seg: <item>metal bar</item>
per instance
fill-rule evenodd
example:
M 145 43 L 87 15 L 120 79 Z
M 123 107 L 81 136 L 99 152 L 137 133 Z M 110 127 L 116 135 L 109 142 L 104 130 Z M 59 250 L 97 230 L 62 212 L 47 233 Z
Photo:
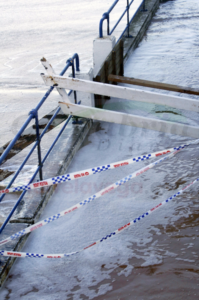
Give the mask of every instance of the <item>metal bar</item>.
M 44 164 L 44 163 L 51 151 L 61 135 L 67 125 L 71 119 L 72 117 L 73 116 L 69 114 L 68 118 L 65 123 L 63 127 L 62 128 L 54 141 L 46 154 L 43 160 L 42 159 L 42 164 Z M 77 106 L 82 102 L 80 101 L 79 100 L 78 105 L 76 104 Z
M 23 191 L 23 192 L 14 206 L 8 217 L 6 219 L 0 229 L 0 234 L 1 234 L 6 225 L 9 221 L 17 207 L 22 199 L 26 193 L 28 191 Z M 69 116 L 69 117 L 66 121 L 55 140 L 51 146 L 49 150 L 42 161 L 42 164 L 44 164 L 44 163 L 54 146 L 57 141 L 61 135 L 66 126 L 72 117 L 73 116 Z M 28 184 L 32 183 L 32 182 L 36 176 L 41 167 L 39 165 L 37 169 L 30 180 Z M 37 141 L 34 146 L 31 150 L 30 156 L 37 145 L 38 143 L 38 141 Z M 49 127 L 55 117 L 55 114 L 51 119 L 48 124 Z M 61 108 L 59 107 L 56 112 L 56 115 L 60 110 Z M 43 131 L 40 138 L 42 138 L 44 134 L 44 132 Z
M 42 169 L 41 151 L 40 139 L 39 128 L 38 118 L 38 114 L 36 111 L 35 118 L 36 131 L 37 141 L 37 145 L 38 159 L 38 163 L 40 167 L 39 172 L 40 177 L 40 181 L 43 180 Z
M 131 24 L 131 23 L 137 14 L 141 7 L 143 3 L 143 1 L 139 6 L 134 14 L 131 19 L 129 23 Z M 126 30 L 127 30 L 127 25 L 126 27 L 120 36 L 116 44 L 118 43 L 123 36 Z M 132 0 L 130 4 L 131 7 L 131 3 L 132 4 L 134 0 Z
M 76 71 L 80 71 L 79 66 L 80 65 L 79 61 L 79 57 L 77 53 L 75 53 L 72 58 L 76 60 Z
M 122 19 L 125 14 L 127 10 L 126 8 L 125 10 L 117 22 L 113 28 L 110 32 L 110 36 L 112 34 L 115 29 Z
M 104 20 L 107 20 L 107 35 L 108 35 L 112 34 L 110 33 L 109 22 L 109 15 L 113 9 L 119 1 L 120 0 L 116 0 L 112 5 L 107 12 L 103 14 L 99 24 L 99 37 L 102 38 L 103 36 L 103 24 Z
M 33 128 L 33 124 L 32 126 L 26 128 L 23 132 L 10 151 L 8 155 L 4 160 L 4 164 L 7 160 L 13 157 L 20 152 L 26 147 L 33 143 L 35 140 L 36 139 Z M 49 122 L 50 116 L 51 118 L 54 114 L 57 108 L 56 108 L 44 116 L 39 120 L 39 126 L 40 128 L 42 127 L 43 129 L 46 124 L 47 126 L 47 119 Z M 48 131 L 50 131 L 61 123 L 66 119 L 65 115 L 61 114 L 56 118 L 56 122 L 50 127 Z M 0 148 L 0 154 L 1 156 L 9 145 L 11 141 L 9 141 L 1 147 Z M 1 179 L 4 180 L 4 178 Z
M 30 112 L 30 115 L 27 120 L 19 131 L 18 133 L 10 144 L 0 158 L 0 165 L 7 156 L 9 152 L 14 146 L 16 142 L 20 137 L 23 132 L 33 118 L 35 118 L 37 140 L 27 156 L 15 174 L 7 187 L 8 188 L 10 187 L 29 158 L 37 146 L 38 148 L 38 157 L 39 165 L 37 169 L 29 182 L 30 183 L 33 181 L 38 172 L 40 173 L 40 180 L 42 180 L 42 168 L 43 164 L 61 135 L 66 126 L 70 120 L 72 116 L 68 118 L 61 130 L 42 161 L 41 158 L 40 140 L 48 129 L 50 125 L 53 121 L 61 109 L 59 106 L 56 111 L 52 117 L 43 131 L 41 135 L 39 135 L 39 131 L 38 110 L 55 87 L 51 86 L 45 94 L 41 101 L 39 103 L 34 110 Z M 23 198 L 27 191 L 24 191 L 18 200 L 7 218 L 3 224 L 0 229 L 0 233 L 2 232 L 6 225 L 9 221 L 21 200 Z M 74 60 L 76 60 L 76 70 L 79 71 L 79 57 L 77 53 L 75 53 L 72 58 L 72 69 L 73 75 L 75 75 Z M 71 62 L 67 62 L 65 67 L 60 74 L 61 77 L 71 65 Z M 5 195 L 5 194 L 0 198 L 0 203 Z M 68 95 L 73 91 L 71 89 Z
M 119 1 L 120 0 L 116 0 L 112 5 L 107 12 L 110 14 L 113 9 Z
M 34 109 L 38 111 L 39 109 L 45 101 L 50 94 L 54 88 L 55 87 L 50 87 L 48 91 L 46 92 L 44 96 L 36 107 L 36 108 Z M 70 66 L 70 63 L 67 63 L 65 67 L 60 74 L 60 76 L 63 76 L 67 70 Z
M 110 31 L 109 25 L 110 15 L 111 12 L 118 2 L 120 0 L 116 0 L 111 7 L 107 12 L 103 14 L 99 24 L 99 37 L 102 38 L 103 38 L 103 21 L 107 19 L 107 35 L 111 35 L 118 25 L 122 19 L 126 12 L 127 12 L 127 25 L 125 29 L 125 30 L 128 29 L 130 24 L 129 19 L 129 9 L 132 4 L 134 0 L 132 0 L 129 4 L 129 0 L 127 0 L 127 6 L 125 10 L 122 14 L 118 21 L 117 22 L 114 26 L 112 30 Z M 132 37 L 129 34 L 129 30 L 128 33 L 128 37 Z M 142 5 L 142 2 L 141 4 L 139 7 Z
M 9 145 L 3 153 L 0 158 L 0 166 L 6 158 L 11 149 L 12 149 L 17 141 L 21 136 L 21 135 L 26 128 L 29 124 L 33 117 L 30 115 L 14 138 L 10 143 Z M 43 97 L 39 103 L 36 107 L 35 110 L 38 110 L 42 105 L 48 97 L 52 91 L 53 91 L 54 87 L 50 87 Z M 75 53 L 72 58 L 76 60 L 76 70 L 79 71 L 79 57 L 77 53 Z M 69 67 L 70 67 L 70 63 L 67 63 L 65 67 L 60 74 L 60 76 L 64 75 L 64 74 Z
M 74 61 L 72 61 L 72 77 L 75 78 L 75 74 Z M 77 95 L 75 89 L 74 91 L 74 101 L 76 105 L 77 103 Z
M 36 141 L 32 148 L 26 157 L 17 171 L 10 182 L 6 188 L 10 188 L 13 183 L 24 166 L 30 157 L 37 146 L 38 145 L 38 141 Z M 59 106 L 56 111 L 49 121 L 42 133 L 40 137 L 41 140 L 42 138 L 46 132 L 53 121 L 54 120 L 61 109 Z M 3 194 L 0 198 L 0 202 L 1 202 L 6 194 Z
M 56 74 L 53 68 L 46 59 L 46 58 L 43 57 L 41 60 L 41 62 L 45 69 L 49 76 L 50 75 L 56 75 Z M 63 101 L 68 102 L 70 102 L 70 99 L 67 94 L 65 90 L 66 89 L 57 88 L 56 89 L 60 95 L 62 97 Z M 71 65 L 71 60 L 73 61 L 72 57 L 69 61 Z M 74 66 L 74 63 L 73 64 Z
M 128 33 L 127 37 L 129 37 L 129 0 L 127 0 L 127 35 Z
M 72 117 L 70 114 L 64 125 L 60 131 L 58 135 L 49 149 L 44 158 L 42 161 L 42 163 L 43 165 L 45 161 L 52 150 L 54 146 L 58 140 L 66 126 L 68 124 Z
M 186 87 L 169 84 L 151 81 L 138 79 L 134 78 L 127 77 L 110 74 L 108 78 L 109 81 L 117 82 L 122 83 L 130 84 L 134 85 L 147 87 L 164 90 L 172 91 L 182 93 L 197 95 L 199 95 L 199 90 Z
M 156 104 L 165 105 L 176 108 L 199 112 L 199 101 L 197 100 L 169 95 L 146 91 L 136 89 L 107 84 L 85 80 L 77 79 L 73 79 L 66 77 L 41 75 L 44 81 L 48 85 L 52 85 L 52 80 L 58 87 L 71 89 L 83 92 L 87 92 L 99 95 L 119 98 L 123 99 L 136 101 Z
M 107 35 L 109 35 L 109 15 L 108 13 L 104 13 L 100 21 L 99 26 L 99 37 L 102 38 L 103 38 L 103 24 L 104 20 L 107 20 Z

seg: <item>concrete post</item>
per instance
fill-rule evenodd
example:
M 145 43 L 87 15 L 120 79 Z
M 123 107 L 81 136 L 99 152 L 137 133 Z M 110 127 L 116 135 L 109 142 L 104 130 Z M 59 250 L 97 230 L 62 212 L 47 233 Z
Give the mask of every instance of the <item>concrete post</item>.
M 77 101 L 78 103 L 81 99 L 81 104 L 85 106 L 89 106 L 94 107 L 95 105 L 94 98 L 94 94 L 90 93 L 82 92 L 81 91 L 77 91 L 76 93 L 77 97 Z M 87 72 L 79 72 L 77 70 L 75 74 L 76 78 L 86 80 L 93 81 L 93 70 L 92 68 Z M 71 102 L 74 103 L 74 93 L 72 93 L 70 97 Z
M 93 42 L 93 73 L 94 77 L 96 77 L 102 65 L 109 54 L 112 50 L 116 43 L 116 38 L 113 36 L 106 36 L 102 38 L 96 38 Z

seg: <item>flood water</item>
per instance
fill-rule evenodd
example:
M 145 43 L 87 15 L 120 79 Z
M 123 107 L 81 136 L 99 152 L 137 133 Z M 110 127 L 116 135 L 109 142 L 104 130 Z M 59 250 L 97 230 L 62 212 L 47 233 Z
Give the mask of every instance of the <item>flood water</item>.
M 139 299 L 180 299 L 199 299 L 199 260 L 198 256 L 199 236 L 199 191 L 197 183 L 183 194 L 142 221 L 112 238 L 69 258 L 59 260 L 31 259 L 18 259 L 11 271 L 7 281 L 0 291 L 1 299 L 43 299 Z M 174 194 L 199 176 L 199 149 L 197 144 L 183 150 L 175 156 L 122 186 L 63 218 L 33 232 L 29 238 L 23 250 L 24 252 L 41 253 L 67 253 L 79 250 L 119 228 Z M 162 2 L 147 33 L 137 49 L 132 53 L 125 66 L 125 76 L 151 80 L 198 88 L 199 68 L 199 12 L 197 0 L 175 0 Z M 68 173 L 81 170 L 180 145 L 189 140 L 188 138 L 137 128 L 100 122 L 95 122 L 93 127 L 69 168 Z M 77 203 L 112 183 L 150 163 L 141 162 L 128 166 L 112 170 L 86 178 L 59 185 L 41 217 L 43 219 Z M 157 105 L 128 101 L 121 99 L 109 99 L 104 108 L 173 121 L 177 121 L 199 127 L 199 114 Z M 85 1 L 88 5 L 95 2 L 98 12 L 99 1 Z M 82 41 L 91 38 L 82 32 Z M 20 83 L 13 75 L 13 84 Z M 82 56 L 86 57 L 88 53 L 82 50 Z M 85 64 L 90 62 L 85 57 Z M 85 15 L 89 11 L 85 7 Z M 185 96 L 197 99 L 195 96 Z
M 74 53 L 78 53 L 80 60 L 80 72 L 86 72 L 93 66 L 93 55 L 92 50 L 93 40 L 99 36 L 99 22 L 103 13 L 112 5 L 112 0 L 80 0 L 76 1 L 68 0 L 60 0 L 55 3 L 51 0 L 44 0 L 41 4 L 39 0 L 34 0 L 27 4 L 25 0 L 14 1 L 12 0 L 8 2 L 3 0 L 0 3 L 1 16 L 0 21 L 0 33 L 1 39 L 0 50 L 0 148 L 13 139 L 27 118 L 29 113 L 40 101 L 44 95 L 47 89 L 42 80 L 40 74 L 44 69 L 40 62 L 41 57 L 46 57 L 53 67 L 56 73 L 59 74 L 65 66 L 66 60 L 73 56 Z M 41 108 L 38 113 L 40 119 L 57 107 L 60 97 L 56 91 L 53 91 Z M 27 147 L 12 159 L 8 161 L 1 167 L 9 172 L 16 171 L 25 157 L 29 152 L 31 147 Z M 20 186 L 24 178 L 25 182 L 28 182 L 37 165 L 37 151 L 34 152 L 23 171 L 22 178 L 14 182 Z M 5 196 L 0 212 L 0 223 L 3 221 L 11 209 L 18 196 L 13 195 Z M 59 127 L 49 133 L 43 138 L 41 144 L 42 156 L 43 158 L 61 128 Z M 120 0 L 114 10 L 110 20 L 111 29 L 119 17 L 126 6 L 126 0 Z M 124 19 L 115 31 L 116 37 L 120 36 L 126 23 L 126 19 Z M 137 7 L 141 0 L 135 0 L 131 10 L 131 15 Z M 0 184 L 0 188 L 4 188 L 10 179 L 7 179 Z M 104 35 L 106 32 L 106 24 L 104 24 Z M 69 70 L 67 74 L 71 73 L 71 67 Z M 33 121 L 29 124 L 34 125 Z

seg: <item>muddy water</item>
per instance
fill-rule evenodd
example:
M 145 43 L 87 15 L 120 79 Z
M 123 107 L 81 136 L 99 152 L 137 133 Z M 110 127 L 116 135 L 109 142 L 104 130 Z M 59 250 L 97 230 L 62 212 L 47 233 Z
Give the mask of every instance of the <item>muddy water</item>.
M 27 1 L 23 0 L 16 1 L 10 0 L 9 2 L 2 0 L 0 3 L 1 17 L 0 22 L 0 34 L 1 38 L 0 49 L 0 148 L 12 140 L 27 119 L 29 112 L 37 105 L 44 95 L 47 90 L 41 78 L 40 73 L 44 71 L 40 61 L 41 57 L 46 57 L 53 66 L 56 73 L 60 73 L 69 58 L 75 53 L 79 54 L 81 72 L 88 72 L 93 64 L 92 45 L 94 39 L 99 35 L 99 21 L 102 15 L 112 5 L 112 0 L 103 0 L 99 1 L 87 0 L 79 0 L 74 2 L 73 0 L 60 0 L 56 3 L 50 0 L 45 0 L 41 3 L 37 0 L 33 0 L 27 6 Z M 39 111 L 39 117 L 40 119 L 57 107 L 60 97 L 56 91 L 53 91 Z M 3 165 L 5 172 L 16 171 L 30 150 L 30 146 Z M 42 157 L 44 157 L 50 146 L 58 134 L 58 130 L 53 130 L 42 141 L 41 145 Z M 13 200 L 10 196 L 6 196 L 3 207 L 0 211 L 0 222 L 2 222 L 7 214 L 11 209 L 18 196 Z M 112 15 L 110 22 L 112 28 L 126 6 L 126 0 L 120 0 Z M 24 171 L 24 182 L 30 177 L 28 173 L 33 173 L 37 164 L 37 152 L 35 151 L 28 162 L 28 168 L 29 172 Z M 116 36 L 120 36 L 126 23 L 126 19 L 124 19 L 115 32 Z M 141 0 L 135 0 L 131 10 L 134 11 Z M 28 135 L 27 139 L 28 141 L 32 138 Z M 67 74 L 71 73 L 70 67 Z M 4 181 L 1 186 L 5 187 Z M 34 124 L 33 120 L 30 125 Z
M 143 221 L 110 240 L 87 250 L 69 260 L 51 261 L 27 259 L 17 261 L 4 287 L 0 292 L 1 299 L 72 299 L 164 299 L 199 299 L 199 261 L 198 256 L 199 206 L 198 183 L 182 195 L 155 212 Z M 75 251 L 84 247 L 115 230 L 172 195 L 199 176 L 199 153 L 198 146 L 191 146 L 149 172 L 142 175 L 134 182 L 128 183 L 117 190 L 106 195 L 100 200 L 76 212 L 68 218 L 61 220 L 32 233 L 23 251 L 45 253 L 57 253 Z M 125 75 L 198 88 L 199 69 L 198 60 L 198 19 L 195 0 L 189 1 L 178 0 L 163 2 L 144 40 L 130 58 L 125 67 Z M 100 122 L 95 125 L 69 168 L 70 172 L 128 158 L 142 154 L 183 144 L 188 138 Z M 42 217 L 45 218 L 74 204 L 113 182 L 148 164 L 146 162 L 130 167 L 120 168 L 74 182 L 58 186 Z M 146 105 L 111 98 L 105 107 L 110 109 L 181 122 L 195 126 L 199 124 L 198 114 L 155 105 Z
M 171 215 L 168 213 L 162 217 L 167 218 L 168 222 L 164 228 L 160 223 L 153 226 L 159 231 L 158 236 L 156 230 L 151 229 L 151 233 L 153 238 L 149 244 L 143 246 L 132 243 L 132 251 L 136 251 L 138 254 L 146 252 L 155 244 L 156 250 L 156 254 L 162 256 L 162 262 L 157 264 L 153 264 L 146 266 L 142 266 L 143 260 L 133 258 L 128 261 L 134 268 L 129 276 L 118 276 L 122 269 L 128 268 L 128 264 L 124 265 L 119 265 L 111 274 L 111 280 L 116 280 L 112 284 L 113 289 L 105 295 L 96 297 L 96 299 L 177 299 L 199 299 L 199 255 L 198 251 L 199 243 L 199 190 L 198 186 L 195 190 L 191 190 L 182 196 L 179 201 L 182 204 L 178 207 L 174 208 L 174 215 L 181 215 L 179 219 L 170 224 Z M 177 0 L 175 1 L 164 1 L 156 15 L 144 40 L 137 49 L 126 64 L 125 73 L 126 76 L 182 85 L 192 87 L 199 88 L 198 82 L 199 76 L 199 47 L 199 10 L 197 1 L 189 1 Z M 170 166 L 168 170 L 167 180 L 158 184 L 154 190 L 154 195 L 161 196 L 161 191 L 165 189 L 171 190 L 175 190 L 189 182 L 195 177 L 199 175 L 199 149 L 198 146 L 192 152 L 190 159 L 183 152 L 182 159 L 183 167 L 180 167 L 181 171 L 178 174 L 178 167 Z M 171 119 L 172 115 L 170 111 L 156 110 L 156 114 L 161 113 L 164 118 Z M 194 119 L 199 125 L 199 116 L 197 115 L 193 118 L 190 114 L 188 123 Z M 107 268 L 103 264 L 102 269 Z M 194 170 L 194 164 L 197 164 Z M 174 175 L 172 179 L 171 173 Z M 186 201 L 186 208 L 184 205 Z

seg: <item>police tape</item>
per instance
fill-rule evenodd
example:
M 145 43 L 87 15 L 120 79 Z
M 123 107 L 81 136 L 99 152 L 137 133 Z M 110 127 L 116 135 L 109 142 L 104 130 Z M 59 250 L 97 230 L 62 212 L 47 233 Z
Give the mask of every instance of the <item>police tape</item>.
M 123 226 L 107 235 L 99 240 L 80 250 L 75 252 L 70 253 L 56 254 L 41 254 L 25 252 L 15 252 L 0 250 L 0 255 L 4 256 L 15 257 L 19 257 L 23 258 L 27 257 L 34 258 L 63 258 L 71 256 L 75 254 L 77 254 L 102 242 L 109 239 L 117 234 L 121 233 L 124 230 L 135 224 L 143 219 L 161 207 L 169 202 L 174 199 L 181 194 L 191 186 L 196 183 L 199 179 L 198 177 L 197 179 L 182 189 L 172 196 L 165 200 L 146 212 Z
M 198 140 L 191 141 L 183 145 L 181 145 L 177 147 L 171 148 L 153 153 L 140 156 L 126 160 L 121 161 L 88 169 L 80 171 L 62 175 L 41 181 L 21 186 L 9 188 L 8 189 L 0 190 L 0 194 L 4 194 L 14 192 L 19 192 L 23 191 L 36 189 L 49 186 L 66 182 L 87 176 L 96 174 L 108 170 L 131 164 L 137 162 L 146 160 L 170 153 L 174 151 L 182 149 L 192 144 L 195 144 L 199 142 L 199 138 Z
M 50 217 L 36 223 L 12 235 L 1 241 L 0 240 L 0 245 L 4 245 L 10 241 L 20 237 L 29 233 L 58 219 L 61 217 L 65 216 L 65 215 L 74 211 L 93 201 L 98 198 L 102 197 L 105 194 L 117 188 L 132 179 L 142 174 L 155 166 L 165 160 L 172 157 L 182 149 L 180 149 L 176 151 L 146 166 L 127 176 L 116 182 L 101 190 L 95 194 L 75 205 Z

